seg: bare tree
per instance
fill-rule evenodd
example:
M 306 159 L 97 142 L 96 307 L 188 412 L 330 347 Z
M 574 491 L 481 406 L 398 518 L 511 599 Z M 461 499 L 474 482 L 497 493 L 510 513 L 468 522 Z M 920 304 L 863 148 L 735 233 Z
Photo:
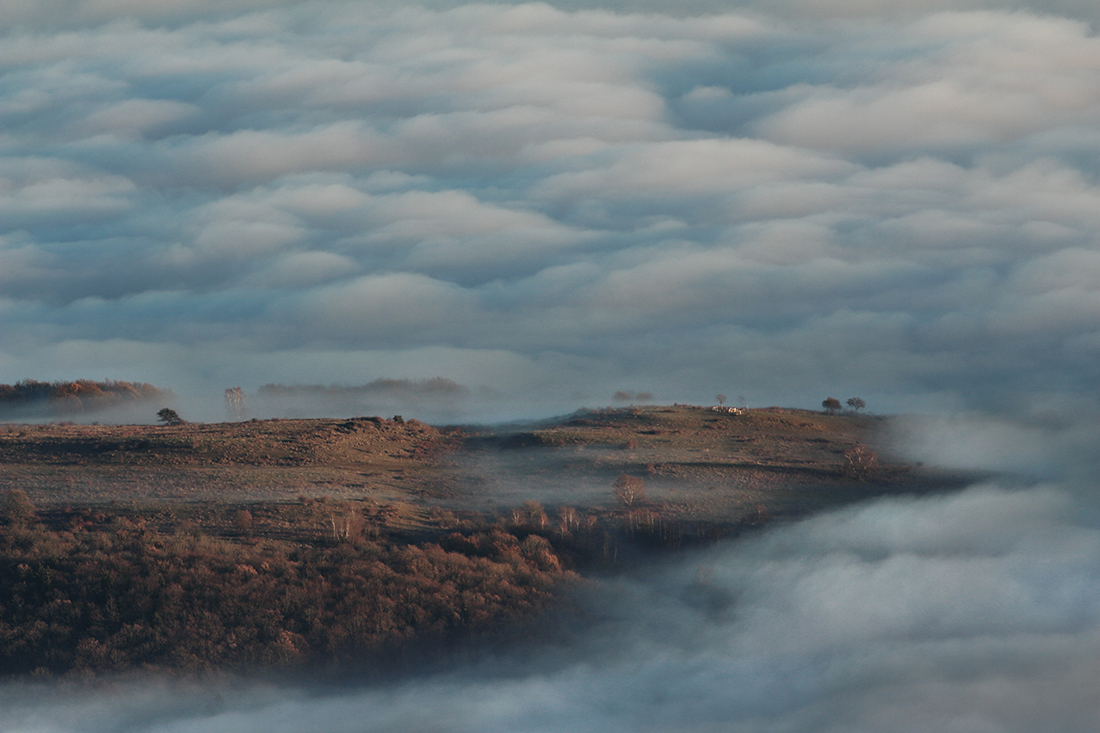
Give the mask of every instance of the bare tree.
M 845 403 L 854 411 L 858 411 L 866 407 L 866 402 L 862 399 L 858 397 L 851 397 Z
M 568 506 L 564 506 L 559 509 L 558 513 L 561 524 L 567 532 L 580 526 L 580 518 L 578 512 L 573 508 Z
M 240 387 L 225 389 L 225 399 L 227 411 L 231 420 L 241 421 L 245 419 L 247 413 L 244 393 Z
M 848 463 L 845 472 L 849 477 L 859 480 L 865 479 L 871 476 L 878 464 L 878 455 L 862 444 L 857 444 L 843 453 Z
M 549 521 L 546 513 L 542 505 L 538 502 L 534 500 L 529 500 L 524 502 L 522 506 L 523 518 L 527 525 L 542 529 L 546 527 Z
M 722 406 L 727 400 L 727 395 L 719 393 L 719 394 L 715 395 L 719 405 Z
M 623 474 L 618 477 L 614 483 L 614 490 L 616 497 L 628 507 L 645 500 L 645 490 L 644 481 L 640 478 Z
M 356 509 L 350 509 L 342 516 L 334 514 L 330 516 L 330 523 L 333 534 L 333 541 L 336 543 L 346 542 L 355 539 L 362 528 L 363 522 L 361 514 Z

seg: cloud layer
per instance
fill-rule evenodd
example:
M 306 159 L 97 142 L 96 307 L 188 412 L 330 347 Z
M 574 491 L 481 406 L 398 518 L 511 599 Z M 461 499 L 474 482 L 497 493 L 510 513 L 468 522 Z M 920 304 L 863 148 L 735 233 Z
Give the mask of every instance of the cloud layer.
M 54 3 L 57 13 L 28 13 L 17 3 L 0 10 L 0 319 L 0 381 L 89 377 L 147 381 L 217 401 L 224 387 L 272 382 L 361 384 L 379 378 L 448 378 L 471 387 L 492 386 L 511 406 L 469 406 L 471 416 L 606 402 L 614 389 L 650 390 L 658 400 L 706 400 L 717 391 L 745 394 L 750 402 L 815 406 L 823 396 L 859 394 L 876 410 L 989 406 L 1063 393 L 1093 398 L 1100 345 L 1100 193 L 1098 174 L 1100 45 L 1089 9 L 1067 3 L 1008 11 L 990 3 L 793 3 L 763 6 L 685 5 L 671 15 L 642 4 L 583 9 L 534 3 L 507 5 L 232 2 Z

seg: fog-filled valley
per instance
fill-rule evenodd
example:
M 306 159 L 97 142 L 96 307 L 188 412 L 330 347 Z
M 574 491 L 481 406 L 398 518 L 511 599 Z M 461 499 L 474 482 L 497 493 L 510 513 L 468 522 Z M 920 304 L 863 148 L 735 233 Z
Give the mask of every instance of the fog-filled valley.
M 6 684 L 0 696 L 0 729 L 13 732 L 205 731 L 289 733 L 293 731 L 778 731 L 1092 731 L 1100 721 L 1094 687 L 1100 648 L 1100 542 L 1094 509 L 1068 487 L 1052 484 L 1008 488 L 989 482 L 952 495 L 875 501 L 667 559 L 625 575 L 602 578 L 580 591 L 578 621 L 519 647 L 482 654 L 469 652 L 443 669 L 380 682 L 258 681 L 224 676 L 203 682 L 170 679 L 71 684 Z
M 1030 434 L 1061 466 L 1038 465 L 1039 478 L 1012 461 L 1012 421 L 973 418 L 963 421 L 913 421 L 899 430 L 914 447 L 911 457 L 1002 472 L 960 490 L 872 499 L 791 522 L 773 524 L 714 544 L 655 555 L 639 563 L 591 576 L 571 591 L 569 611 L 553 611 L 524 640 L 469 645 L 403 665 L 381 677 L 360 671 L 247 675 L 101 677 L 91 682 L 8 681 L 0 690 L 0 731 L 55 733 L 226 731 L 543 731 L 1093 731 L 1100 722 L 1094 683 L 1100 651 L 1100 517 L 1090 462 L 1065 460 L 1092 431 L 1089 418 Z M 964 457 L 953 448 L 964 433 L 975 448 Z

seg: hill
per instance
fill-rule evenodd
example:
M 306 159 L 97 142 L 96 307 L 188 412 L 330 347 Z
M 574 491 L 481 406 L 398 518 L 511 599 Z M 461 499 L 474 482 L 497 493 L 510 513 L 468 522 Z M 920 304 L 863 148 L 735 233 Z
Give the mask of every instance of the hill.
M 166 426 L 9 425 L 0 429 L 0 492 L 5 496 L 0 557 L 0 674 L 79 674 L 141 669 L 197 670 L 359 664 L 406 658 L 411 649 L 520 628 L 557 606 L 580 574 L 607 572 L 644 557 L 873 495 L 944 488 L 956 480 L 877 457 L 884 419 L 777 409 L 729 411 L 673 406 L 583 412 L 538 424 L 501 428 L 435 428 L 410 419 L 277 420 Z

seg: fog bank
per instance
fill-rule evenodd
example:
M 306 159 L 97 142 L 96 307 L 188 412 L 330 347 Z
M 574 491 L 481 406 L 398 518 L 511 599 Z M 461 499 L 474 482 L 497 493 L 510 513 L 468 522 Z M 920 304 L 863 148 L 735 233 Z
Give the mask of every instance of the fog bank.
M 580 599 L 588 621 L 564 637 L 504 657 L 465 662 L 453 672 L 409 679 L 385 686 L 272 685 L 231 678 L 206 684 L 162 682 L 108 684 L 92 689 L 6 685 L 0 693 L 0 730 L 43 733 L 183 732 L 420 731 L 807 731 L 1095 731 L 1100 719 L 1094 696 L 1100 647 L 1100 533 L 1072 493 L 1054 483 L 1013 490 L 990 483 L 948 496 L 884 500 L 821 516 L 670 560 L 643 573 L 599 582 Z

